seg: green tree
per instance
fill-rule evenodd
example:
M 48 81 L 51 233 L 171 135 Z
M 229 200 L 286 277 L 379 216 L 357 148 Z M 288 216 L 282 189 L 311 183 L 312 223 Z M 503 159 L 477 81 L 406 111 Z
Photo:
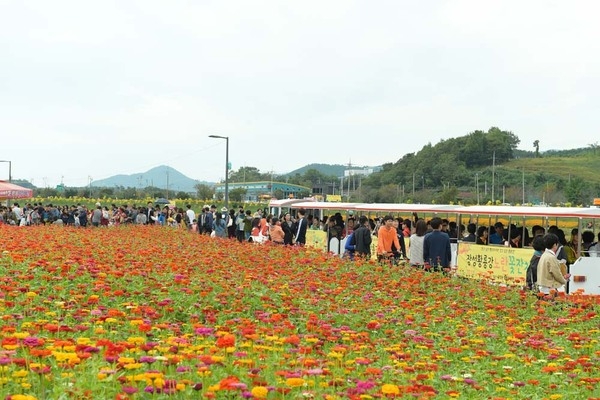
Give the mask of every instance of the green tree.
M 445 188 L 442 192 L 440 192 L 436 198 L 436 203 L 443 204 L 457 203 L 458 189 L 455 187 L 447 187 L 449 188 Z
M 175 198 L 180 199 L 187 199 L 191 197 L 189 193 L 182 191 L 180 191 L 176 193 Z
M 230 172 L 229 179 L 230 182 L 251 182 L 262 181 L 271 179 L 271 173 L 262 174 L 256 167 L 250 167 L 246 166 L 244 167 L 239 167 L 238 171 L 234 171 Z
M 589 203 L 589 199 L 587 198 L 585 181 L 582 179 L 577 177 L 571 179 L 567 184 L 564 191 L 567 201 L 579 205 Z
M 53 197 L 62 196 L 62 194 L 57 190 L 53 188 L 38 188 L 40 189 L 35 189 L 34 194 L 35 196 L 44 197 Z
M 469 134 L 464 147 L 459 155 L 459 159 L 465 164 L 467 168 L 480 167 L 489 163 L 489 159 L 487 149 L 487 140 L 483 131 L 478 130 Z
M 209 186 L 205 184 L 197 184 L 193 187 L 196 189 L 197 197 L 198 199 L 202 199 L 204 200 L 208 199 L 212 199 L 215 192 L 214 189 Z
M 63 194 L 63 196 L 68 198 L 69 197 L 73 197 L 77 196 L 78 193 L 76 189 L 74 188 L 65 188 L 65 190 Z
M 327 175 L 313 168 L 314 169 L 308 169 L 302 176 L 301 174 L 301 179 L 299 184 L 310 187 L 324 182 L 330 182 L 339 178 L 333 176 Z
M 236 188 L 229 191 L 229 198 L 231 201 L 242 202 L 247 192 L 247 190 L 243 188 Z
M 130 187 L 126 187 L 128 188 L 123 188 L 120 193 L 120 198 L 125 199 L 137 199 L 138 197 L 138 192 L 136 188 Z
M 374 201 L 380 203 L 393 203 L 398 202 L 398 196 L 399 198 L 398 190 L 398 186 L 393 184 L 389 184 L 381 187 L 377 190 L 375 196 Z

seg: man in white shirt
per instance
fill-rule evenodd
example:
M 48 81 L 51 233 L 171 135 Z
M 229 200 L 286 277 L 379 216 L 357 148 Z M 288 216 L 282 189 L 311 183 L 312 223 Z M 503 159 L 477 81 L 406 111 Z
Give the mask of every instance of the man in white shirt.
M 187 224 L 189 229 L 191 229 L 193 223 L 196 218 L 196 216 L 194 210 L 192 209 L 190 204 L 187 204 L 186 217 L 187 215 L 188 222 Z
M 23 216 L 23 212 L 18 203 L 15 202 L 13 205 L 12 211 L 13 211 L 17 219 L 17 221 L 20 221 Z

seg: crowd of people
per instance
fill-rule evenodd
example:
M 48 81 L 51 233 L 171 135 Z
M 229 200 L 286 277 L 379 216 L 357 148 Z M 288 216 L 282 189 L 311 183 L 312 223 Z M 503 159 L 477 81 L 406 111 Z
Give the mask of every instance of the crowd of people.
M 294 219 L 288 212 L 276 218 L 260 208 L 254 212 L 241 206 L 236 210 L 223 207 L 219 212 L 215 205 L 204 205 L 197 214 L 188 203 L 185 209 L 175 207 L 170 204 L 161 205 L 148 202 L 146 206 L 117 205 L 103 206 L 98 202 L 93 209 L 81 204 L 69 206 L 56 206 L 52 204 L 28 203 L 22 207 L 16 201 L 12 205 L 0 207 L 0 223 L 19 226 L 45 225 L 50 224 L 80 227 L 89 227 L 114 226 L 124 224 L 157 225 L 182 228 L 201 234 L 224 238 L 234 238 L 240 241 L 271 242 L 285 245 L 304 244 L 306 240 L 306 231 L 312 223 L 312 215 L 310 223 L 304 216 L 304 210 L 298 210 Z
M 556 226 L 549 227 L 547 231 L 542 226 L 536 225 L 529 229 L 512 225 L 507 229 L 501 221 L 491 226 L 480 226 L 471 222 L 467 226 L 437 217 L 427 221 L 414 214 L 412 219 L 388 216 L 373 219 L 363 215 L 357 219 L 350 213 L 345 220 L 339 212 L 321 219 L 299 208 L 294 216 L 289 211 L 275 217 L 259 207 L 254 213 L 240 205 L 237 210 L 205 205 L 197 214 L 189 203 L 185 209 L 148 202 L 145 207 L 112 204 L 109 208 L 98 203 L 91 209 L 81 204 L 59 207 L 51 204 L 29 203 L 22 207 L 16 201 L 10 206 L 0 206 L 0 223 L 23 226 L 49 224 L 83 227 L 92 226 L 96 227 L 129 224 L 147 225 L 151 224 L 182 228 L 205 235 L 260 243 L 269 242 L 282 245 L 305 245 L 307 229 L 327 232 L 327 240 L 347 238 L 345 245 L 345 255 L 351 259 L 359 258 L 370 259 L 373 236 L 377 237 L 377 259 L 381 262 L 397 262 L 402 259 L 406 260 L 413 266 L 445 271 L 451 266 L 451 243 L 461 241 L 484 245 L 503 245 L 516 248 L 532 247 L 534 251 L 527 273 L 527 287 L 531 289 L 539 287 L 544 293 L 565 284 L 569 277 L 566 271 L 579 257 L 600 257 L 600 232 L 597 239 L 591 230 L 586 230 L 580 235 L 578 229 L 572 229 L 570 239 L 566 239 L 565 232 Z M 405 244 L 405 238 L 409 238 L 410 248 L 408 253 Z M 552 253 L 553 259 L 548 258 L 547 253 Z

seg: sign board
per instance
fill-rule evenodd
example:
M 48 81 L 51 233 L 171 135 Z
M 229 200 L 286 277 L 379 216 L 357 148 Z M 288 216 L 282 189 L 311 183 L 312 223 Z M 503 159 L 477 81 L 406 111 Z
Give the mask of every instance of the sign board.
M 316 248 L 321 250 L 325 252 L 327 251 L 327 232 L 319 230 L 308 229 L 306 232 L 306 241 L 305 245 L 308 247 Z
M 467 242 L 460 242 L 458 248 L 457 265 L 458 263 L 457 276 L 474 279 L 484 279 L 496 282 L 514 285 L 524 283 L 527 269 L 534 250 L 530 249 L 513 248 L 504 246 L 484 245 L 479 245 Z

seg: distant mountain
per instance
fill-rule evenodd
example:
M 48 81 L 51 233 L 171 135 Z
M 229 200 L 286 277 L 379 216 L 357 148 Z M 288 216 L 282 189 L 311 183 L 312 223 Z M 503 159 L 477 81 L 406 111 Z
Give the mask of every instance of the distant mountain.
M 354 169 L 373 168 L 378 171 L 381 167 L 369 167 L 352 165 L 350 168 L 348 165 L 332 164 L 327 164 L 313 163 L 300 168 L 283 175 L 284 176 L 293 176 L 297 174 L 303 175 L 305 173 L 310 169 L 314 169 L 326 175 L 331 176 L 340 177 L 344 175 L 344 171 L 348 169 Z
M 151 186 L 161 188 L 167 188 L 167 179 L 168 181 L 168 189 L 173 191 L 194 192 L 197 190 L 193 187 L 198 183 L 212 185 L 213 183 L 197 181 L 188 177 L 171 167 L 162 165 L 141 173 L 137 173 L 129 175 L 116 175 L 102 180 L 92 181 L 91 185 L 95 187 L 110 187 L 119 186 L 126 187 L 143 188 Z

